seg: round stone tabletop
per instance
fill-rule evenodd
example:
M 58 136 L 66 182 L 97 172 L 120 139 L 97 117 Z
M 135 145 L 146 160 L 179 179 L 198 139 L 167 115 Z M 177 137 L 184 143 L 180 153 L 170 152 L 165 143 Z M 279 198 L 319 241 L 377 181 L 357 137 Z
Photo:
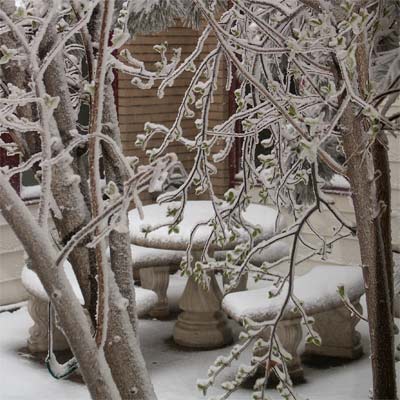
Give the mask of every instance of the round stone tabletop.
M 140 219 L 137 209 L 129 211 L 129 221 L 131 242 L 140 246 L 174 250 L 186 250 L 193 230 L 200 223 L 204 223 L 193 233 L 193 249 L 196 250 L 202 249 L 212 232 L 212 227 L 207 224 L 214 216 L 214 210 L 211 201 L 198 201 L 187 201 L 185 208 L 183 218 L 179 225 L 179 232 L 173 232 L 169 233 L 169 227 L 165 226 L 146 234 L 147 228 L 170 223 L 173 221 L 173 217 L 167 217 L 168 208 L 178 207 L 178 203 L 160 204 L 156 204 L 148 205 L 143 207 L 144 219 Z M 270 207 L 258 204 L 250 204 L 243 215 L 245 220 L 249 223 L 258 226 L 261 230 L 261 235 L 257 238 L 262 239 L 272 237 L 276 225 L 277 211 Z M 248 235 L 242 228 L 239 232 L 239 239 L 224 246 L 225 249 L 234 247 L 237 243 L 248 239 Z M 215 249 L 221 248 L 216 246 Z

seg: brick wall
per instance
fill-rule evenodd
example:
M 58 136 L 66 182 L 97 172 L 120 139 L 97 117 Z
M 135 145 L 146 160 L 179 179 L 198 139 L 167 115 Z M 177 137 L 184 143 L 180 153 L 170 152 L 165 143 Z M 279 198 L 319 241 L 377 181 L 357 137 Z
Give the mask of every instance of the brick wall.
M 119 116 L 124 154 L 139 156 L 141 163 L 146 163 L 147 159 L 143 151 L 137 148 L 135 144 L 137 134 L 143 133 L 143 128 L 146 121 L 165 124 L 167 126 L 171 126 L 175 118 L 179 106 L 192 74 L 184 73 L 171 88 L 166 88 L 164 99 L 157 99 L 157 88 L 146 90 L 139 89 L 131 85 L 129 76 L 120 73 L 118 78 L 118 90 Z M 145 62 L 146 66 L 151 69 L 153 64 L 159 60 L 159 54 L 153 50 L 153 46 L 167 41 L 169 50 L 168 55 L 172 54 L 172 49 L 178 47 L 182 49 L 182 59 L 186 58 L 196 46 L 199 32 L 181 26 L 177 26 L 156 35 L 147 35 L 143 37 L 138 37 L 128 44 L 127 47 L 135 57 Z M 222 63 L 217 92 L 215 96 L 210 115 L 210 125 L 213 126 L 227 118 L 228 112 L 229 95 L 225 90 L 226 65 Z M 218 195 L 223 194 L 228 187 L 229 181 L 228 161 L 218 164 L 218 174 L 213 180 L 215 190 Z M 184 146 L 175 143 L 170 146 L 169 152 L 176 152 L 187 170 L 191 167 L 195 153 L 187 150 Z M 194 137 L 198 132 L 194 124 L 196 118 L 183 120 L 184 134 L 189 137 Z M 203 55 L 215 45 L 215 38 L 210 38 L 205 47 Z M 144 197 L 146 202 L 152 201 L 148 195 Z

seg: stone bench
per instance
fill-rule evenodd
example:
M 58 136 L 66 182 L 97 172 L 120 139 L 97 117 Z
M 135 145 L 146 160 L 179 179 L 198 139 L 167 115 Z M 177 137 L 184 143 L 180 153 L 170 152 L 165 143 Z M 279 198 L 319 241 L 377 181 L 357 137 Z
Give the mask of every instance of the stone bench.
M 355 267 L 345 267 L 329 265 L 321 265 L 313 268 L 310 272 L 295 278 L 294 295 L 303 302 L 303 308 L 308 316 L 313 316 L 315 320 L 313 328 L 320 336 L 322 340 L 321 347 L 306 342 L 305 351 L 305 356 L 323 356 L 350 359 L 361 357 L 362 347 L 359 333 L 354 329 L 360 319 L 347 309 L 337 291 L 338 286 L 344 285 L 345 292 L 353 306 L 362 315 L 362 308 L 359 301 L 364 292 L 364 286 L 361 268 Z M 281 309 L 287 291 L 285 289 L 276 297 L 268 298 L 268 288 L 261 288 L 242 292 L 237 292 L 226 295 L 222 303 L 222 307 L 227 314 L 241 324 L 246 317 L 258 322 L 272 321 L 277 316 Z M 283 346 L 294 357 L 288 364 L 289 373 L 294 381 L 300 381 L 304 379 L 304 374 L 298 351 L 303 335 L 300 315 L 293 312 L 294 305 L 291 300 L 286 308 L 283 317 L 277 327 L 277 334 Z M 267 342 L 270 337 L 270 329 L 266 328 L 262 337 Z
M 141 287 L 152 291 L 157 294 L 158 300 L 154 306 L 149 310 L 149 315 L 156 318 L 166 318 L 169 314 L 169 308 L 167 295 L 167 291 L 169 283 L 169 274 L 177 271 L 185 252 L 181 251 L 157 249 L 133 245 L 131 245 L 132 264 L 134 279 L 140 279 Z M 106 254 L 109 258 L 109 249 Z
M 29 295 L 28 310 L 34 324 L 29 330 L 28 347 L 30 351 L 34 353 L 39 352 L 46 352 L 48 348 L 48 306 L 49 302 L 48 297 L 36 273 L 30 269 L 25 265 L 22 270 L 21 279 L 23 284 Z M 139 317 L 146 315 L 157 302 L 157 295 L 153 291 L 138 287 L 135 288 L 137 312 Z M 77 296 L 82 305 L 84 303 L 82 293 L 71 265 L 67 260 L 64 264 L 65 271 L 67 276 L 76 296 Z M 53 336 L 54 338 L 54 350 L 64 350 L 69 348 L 67 342 L 61 331 L 55 328 Z
M 157 318 L 166 318 L 169 314 L 169 309 L 167 293 L 169 282 L 169 276 L 171 272 L 176 272 L 179 268 L 180 264 L 186 253 L 185 251 L 169 250 L 150 248 L 135 245 L 131 245 L 132 260 L 134 272 L 138 270 L 142 287 L 156 292 L 158 296 L 158 303 L 150 311 L 150 316 Z M 289 251 L 287 244 L 283 242 L 277 242 L 266 249 L 256 253 L 251 261 L 256 265 L 260 265 L 265 261 L 272 263 L 287 255 Z M 226 252 L 222 251 L 217 251 L 215 255 L 216 259 L 220 261 L 224 259 Z

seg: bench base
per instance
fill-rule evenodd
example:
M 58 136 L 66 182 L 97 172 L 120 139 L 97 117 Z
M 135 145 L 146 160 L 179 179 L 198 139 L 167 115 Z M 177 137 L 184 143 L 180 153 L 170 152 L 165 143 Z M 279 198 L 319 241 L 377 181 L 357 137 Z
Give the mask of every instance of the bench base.
M 298 348 L 302 340 L 303 335 L 302 331 L 301 320 L 296 318 L 297 319 L 285 320 L 279 322 L 277 328 L 277 334 L 283 346 L 292 356 L 292 360 L 288 361 L 287 365 L 290 376 L 293 381 L 298 382 L 304 382 L 304 373 L 300 357 L 298 353 Z
M 355 328 L 360 319 L 355 315 L 351 315 L 350 311 L 343 305 L 332 310 L 322 312 L 314 315 L 315 322 L 313 328 L 318 332 L 322 339 L 321 347 L 311 344 L 305 344 L 305 351 L 300 359 L 298 352 L 298 348 L 303 338 L 302 328 L 300 319 L 283 320 L 279 322 L 276 332 L 282 345 L 292 356 L 292 360 L 287 363 L 288 370 L 291 378 L 294 383 L 300 383 L 304 381 L 304 372 L 302 366 L 301 359 L 309 361 L 316 358 L 344 359 L 353 360 L 362 356 L 363 352 L 361 340 L 361 336 Z M 354 307 L 361 315 L 363 311 L 359 301 L 353 303 Z M 266 330 L 262 337 L 265 341 L 269 341 L 270 337 L 270 331 Z M 257 374 L 263 375 L 266 371 L 260 367 Z M 271 377 L 271 385 L 278 383 L 277 380 Z M 262 356 L 264 353 L 256 353 L 255 356 Z M 331 329 L 333 325 L 336 329 Z
M 335 309 L 322 312 L 314 315 L 315 322 L 313 326 L 322 338 L 322 342 L 321 346 L 316 346 L 312 344 L 306 344 L 305 349 L 304 358 L 309 359 L 320 356 L 353 360 L 362 356 L 363 352 L 360 333 L 355 328 L 360 319 L 355 315 L 351 315 L 350 311 L 344 306 L 340 306 Z M 358 301 L 352 304 L 358 312 L 362 314 L 362 307 Z
M 162 319 L 168 317 L 170 312 L 168 302 L 167 291 L 169 283 L 169 279 L 170 267 L 166 266 L 167 267 L 162 267 L 146 268 L 140 269 L 140 276 L 141 286 L 146 289 L 150 289 L 156 293 L 158 297 L 158 301 L 156 305 L 152 308 L 149 313 L 150 317 Z
M 28 311 L 34 323 L 34 324 L 29 330 L 29 337 L 27 341 L 27 346 L 31 353 L 39 353 L 48 351 L 48 318 L 49 302 L 33 296 L 30 296 L 28 303 Z M 70 348 L 64 336 L 60 330 L 54 327 L 53 336 L 53 350 L 66 350 Z
M 292 355 L 292 360 L 287 362 L 287 366 L 289 374 L 293 382 L 298 383 L 304 382 L 304 373 L 300 357 L 298 353 L 298 348 L 301 342 L 303 336 L 302 331 L 301 320 L 298 318 L 287 320 L 283 320 L 278 323 L 276 333 L 284 349 Z M 262 335 L 262 339 L 267 342 L 270 340 L 270 329 L 266 329 Z M 271 386 L 279 382 L 275 379 L 273 374 L 270 379 Z M 266 370 L 261 366 L 256 373 L 264 375 Z M 265 355 L 265 351 L 254 352 L 256 357 Z

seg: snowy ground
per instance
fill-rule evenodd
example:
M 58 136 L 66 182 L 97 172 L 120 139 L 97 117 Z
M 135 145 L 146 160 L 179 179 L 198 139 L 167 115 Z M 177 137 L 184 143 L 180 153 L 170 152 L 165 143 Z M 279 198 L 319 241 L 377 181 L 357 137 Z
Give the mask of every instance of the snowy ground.
M 57 381 L 51 378 L 45 367 L 27 353 L 25 346 L 27 335 L 31 322 L 26 306 L 13 313 L 6 312 L 0 313 L 0 400 L 89 400 L 88 393 L 83 385 L 72 381 Z M 140 320 L 140 333 L 144 355 L 160 400 L 188 400 L 205 399 L 197 390 L 195 382 L 198 377 L 205 377 L 208 366 L 218 355 L 229 352 L 229 348 L 210 351 L 188 351 L 176 346 L 171 339 L 174 321 Z M 343 365 L 320 368 L 305 366 L 306 383 L 296 387 L 299 394 L 311 400 L 367 400 L 371 381 L 368 353 L 360 359 Z M 231 396 L 233 400 L 251 400 L 251 390 L 243 389 Z M 367 326 L 363 321 L 357 326 L 363 337 L 364 350 L 368 352 Z M 232 322 L 235 332 L 238 333 L 237 325 Z M 234 371 L 226 373 L 224 381 Z M 273 395 L 272 399 L 279 399 L 278 395 Z M 398 374 L 400 377 L 400 365 L 398 365 Z M 176 297 L 171 300 L 176 305 Z M 175 289 L 173 284 L 171 290 Z

